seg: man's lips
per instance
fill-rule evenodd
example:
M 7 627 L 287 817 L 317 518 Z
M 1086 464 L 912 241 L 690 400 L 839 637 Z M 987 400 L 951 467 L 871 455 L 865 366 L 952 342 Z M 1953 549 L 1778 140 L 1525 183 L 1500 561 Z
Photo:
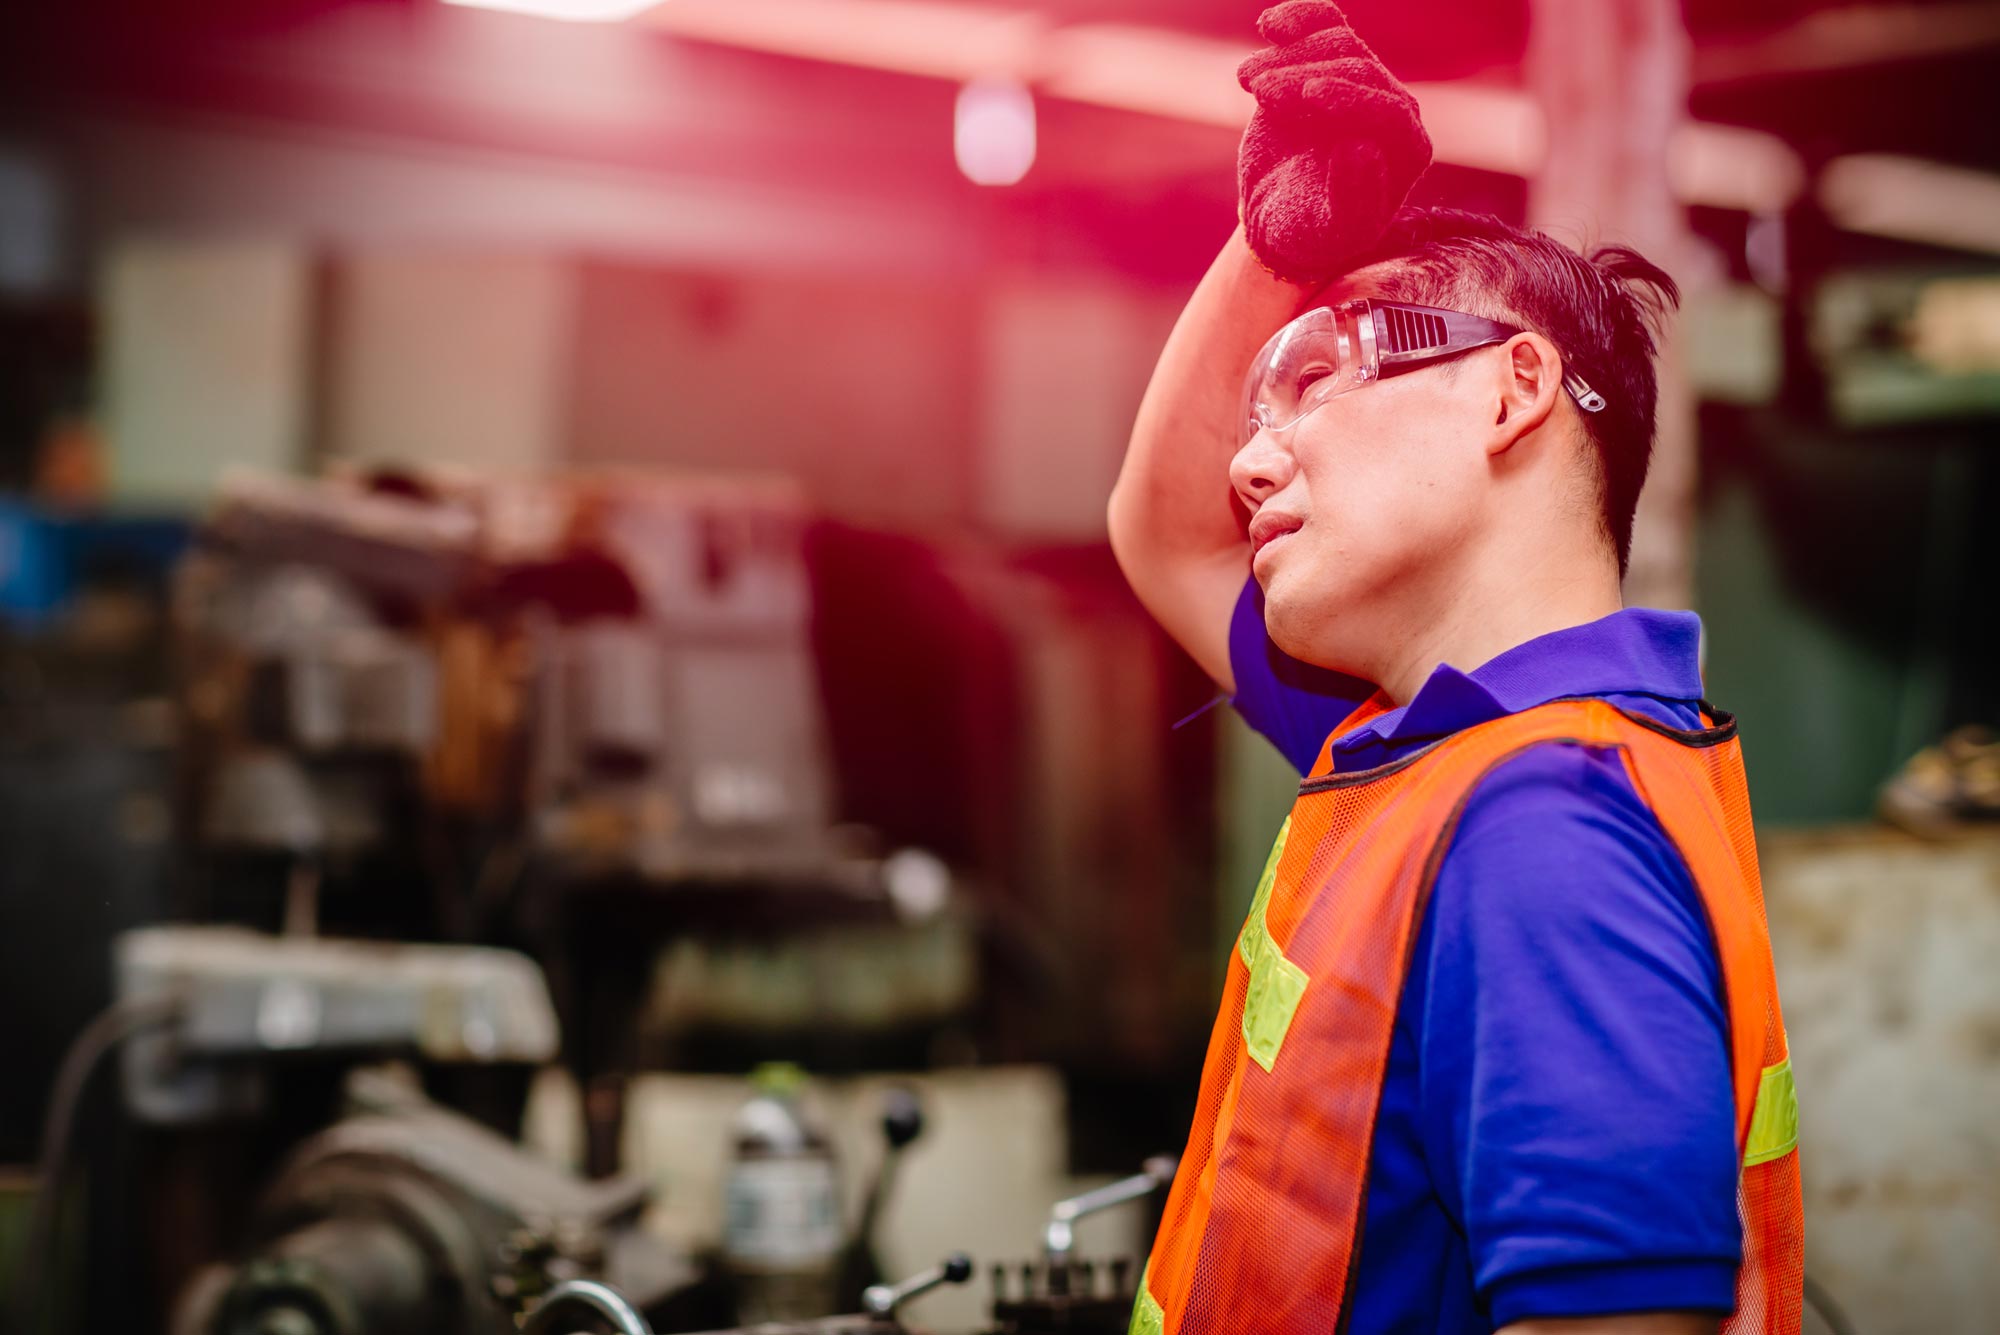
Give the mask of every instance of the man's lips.
M 1301 528 L 1304 521 L 1292 516 L 1270 513 L 1261 513 L 1251 520 L 1248 530 L 1248 536 L 1252 546 L 1253 557 L 1270 543 Z

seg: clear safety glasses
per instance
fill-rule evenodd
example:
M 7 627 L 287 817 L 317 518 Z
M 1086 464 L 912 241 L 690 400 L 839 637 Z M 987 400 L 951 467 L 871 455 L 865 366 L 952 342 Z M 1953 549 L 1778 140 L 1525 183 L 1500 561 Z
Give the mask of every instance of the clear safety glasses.
M 1381 378 L 1416 370 L 1477 349 L 1501 343 L 1521 332 L 1518 328 L 1457 311 L 1364 299 L 1308 311 L 1279 330 L 1263 347 L 1246 378 L 1239 444 L 1246 444 L 1258 431 L 1287 429 L 1329 399 Z M 1582 410 L 1595 413 L 1607 404 L 1580 376 L 1565 368 L 1564 386 Z

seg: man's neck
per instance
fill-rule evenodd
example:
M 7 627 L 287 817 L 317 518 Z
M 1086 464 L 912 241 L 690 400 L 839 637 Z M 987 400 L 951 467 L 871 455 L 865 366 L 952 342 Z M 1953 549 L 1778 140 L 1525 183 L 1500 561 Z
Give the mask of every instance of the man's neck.
M 1458 582 L 1450 597 L 1437 600 L 1430 615 L 1411 618 L 1403 634 L 1390 637 L 1373 680 L 1399 705 L 1407 704 L 1442 663 L 1468 673 L 1506 651 L 1546 634 L 1594 621 L 1619 610 L 1623 606 L 1615 564 L 1599 552 L 1574 553 L 1549 550 L 1531 562 L 1481 561 L 1469 567 L 1484 574 Z

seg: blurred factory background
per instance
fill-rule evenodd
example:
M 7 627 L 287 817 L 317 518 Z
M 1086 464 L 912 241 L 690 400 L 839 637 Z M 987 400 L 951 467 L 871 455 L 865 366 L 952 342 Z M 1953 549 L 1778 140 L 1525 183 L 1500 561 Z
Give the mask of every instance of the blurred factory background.
M 1105 546 L 1103 508 L 1152 357 L 1234 215 L 1233 152 L 1249 103 L 1233 81 L 1259 6 L 1210 0 L 219 0 L 198 4 L 93 1 L 10 13 L 0 34 L 0 691 L 0 1257 L 19 1331 L 493 1331 L 563 1278 L 609 1277 L 671 1330 L 858 1308 L 862 1288 L 970 1252 L 973 1281 L 917 1299 L 910 1320 L 941 1330 L 1118 1329 L 1152 1221 L 1130 1202 L 1080 1223 L 1072 1255 L 1044 1236 L 1055 1201 L 1143 1174 L 1184 1139 L 1221 965 L 1294 780 L 1131 600 Z M 1420 98 L 1439 156 L 1418 197 L 1641 246 L 1691 291 L 1668 357 L 1660 458 L 1641 515 L 1632 599 L 1702 611 L 1710 698 L 1740 715 L 1801 1096 L 1811 1269 L 1871 1335 L 1991 1331 L 2000 1276 L 2000 747 L 1967 726 L 2000 722 L 2000 266 L 2000 5 L 1987 0 L 1348 0 L 1353 23 Z M 37 1166 L 48 1120 L 69 1152 Z

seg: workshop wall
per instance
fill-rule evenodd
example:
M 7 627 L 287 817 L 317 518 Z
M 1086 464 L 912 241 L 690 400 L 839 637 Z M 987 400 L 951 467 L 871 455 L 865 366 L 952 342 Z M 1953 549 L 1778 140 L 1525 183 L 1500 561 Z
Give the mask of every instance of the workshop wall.
M 102 409 L 113 487 L 126 502 L 192 508 L 204 503 L 222 472 L 231 466 L 289 471 L 302 465 L 310 427 L 313 288 L 309 254 L 300 246 L 274 239 L 136 238 L 110 249 L 102 265 L 96 300 L 103 334 Z
M 834 517 L 892 527 L 943 530 L 975 512 L 976 354 L 984 305 L 960 283 L 818 272 L 741 274 L 692 272 L 603 261 L 578 264 L 573 330 L 564 350 L 563 457 L 578 465 L 618 464 L 781 472 L 799 479 L 817 505 Z
M 1711 412 L 1705 416 L 1697 601 L 1704 617 L 1706 684 L 1711 701 L 1743 718 L 1743 743 L 1753 803 L 1761 827 L 1866 820 L 1885 777 L 1947 728 L 2000 715 L 2000 625 L 1991 614 L 1991 592 L 2000 576 L 2000 547 L 1980 538 L 1981 524 L 2000 498 L 2000 463 L 1975 424 L 1945 423 L 1853 434 L 1760 413 Z
M 1893 832 L 1779 835 L 1763 843 L 1765 891 L 1800 1100 L 1800 1131 L 1809 1253 L 1814 1274 L 1848 1306 L 1859 1330 L 1884 1335 L 1982 1335 L 2000 1302 L 2000 1149 L 1994 1111 L 2000 1105 L 2000 928 L 2000 839 L 1981 837 L 1930 845 Z
M 324 460 L 481 470 L 504 475 L 544 471 L 562 459 L 578 296 L 576 267 L 558 255 L 542 252 L 487 252 L 429 247 L 347 251 L 325 262 L 316 329 L 322 379 L 318 456 Z

